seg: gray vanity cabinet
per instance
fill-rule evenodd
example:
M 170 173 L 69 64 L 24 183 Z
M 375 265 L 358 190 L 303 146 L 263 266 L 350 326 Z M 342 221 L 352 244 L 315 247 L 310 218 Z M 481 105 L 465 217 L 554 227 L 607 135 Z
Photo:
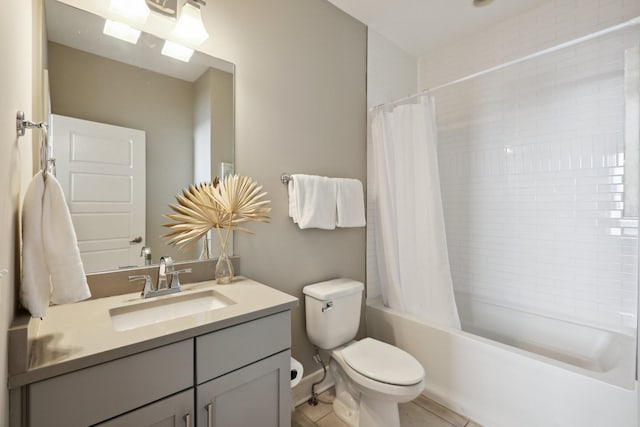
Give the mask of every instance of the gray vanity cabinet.
M 22 427 L 83 426 L 94 425 L 102 427 L 192 427 L 196 426 L 219 427 L 290 427 L 290 310 L 247 321 L 152 349 L 26 385 L 25 416 L 13 425 Z
M 288 390 L 290 386 L 290 374 L 289 370 L 290 352 L 287 350 L 218 378 L 197 386 L 197 427 L 234 427 L 241 426 L 274 427 L 290 426 L 290 402 L 283 399 L 283 390 Z

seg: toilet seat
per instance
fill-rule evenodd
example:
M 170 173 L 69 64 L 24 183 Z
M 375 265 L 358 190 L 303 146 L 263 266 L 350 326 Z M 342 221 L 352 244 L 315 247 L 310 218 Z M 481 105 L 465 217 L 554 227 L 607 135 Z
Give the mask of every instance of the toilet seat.
M 342 349 L 341 353 L 344 360 L 353 370 L 372 380 L 392 385 L 405 386 L 416 385 L 424 380 L 424 369 L 414 357 L 399 348 L 371 338 L 365 338 Z

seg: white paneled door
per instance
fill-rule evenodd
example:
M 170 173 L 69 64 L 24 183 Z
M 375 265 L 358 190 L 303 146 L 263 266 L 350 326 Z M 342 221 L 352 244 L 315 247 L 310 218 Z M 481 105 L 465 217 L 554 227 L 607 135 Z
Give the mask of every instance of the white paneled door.
M 86 272 L 102 271 L 139 264 L 141 249 L 145 241 L 145 198 L 146 190 L 145 167 L 145 131 L 138 130 L 57 115 L 51 115 L 51 136 L 53 156 L 56 160 L 56 174 L 64 191 L 78 239 L 79 248 Z

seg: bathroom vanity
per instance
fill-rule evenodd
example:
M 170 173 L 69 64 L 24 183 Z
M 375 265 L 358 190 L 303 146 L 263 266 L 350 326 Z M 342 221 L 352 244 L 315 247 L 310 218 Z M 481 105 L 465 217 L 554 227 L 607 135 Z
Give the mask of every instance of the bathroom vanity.
M 11 427 L 68 426 L 240 426 L 289 427 L 290 420 L 290 310 L 297 305 L 297 299 L 272 288 L 247 279 L 237 278 L 232 285 L 217 285 L 213 282 L 202 282 L 184 286 L 183 292 L 142 301 L 138 293 L 114 296 L 63 306 L 51 307 L 44 320 L 32 319 L 26 324 L 11 330 L 10 342 L 26 342 L 26 349 L 12 349 L 12 358 L 23 356 L 26 363 L 22 372 L 10 372 Z M 16 339 L 16 334 L 26 334 L 26 339 Z M 12 360 L 13 370 L 22 360 Z

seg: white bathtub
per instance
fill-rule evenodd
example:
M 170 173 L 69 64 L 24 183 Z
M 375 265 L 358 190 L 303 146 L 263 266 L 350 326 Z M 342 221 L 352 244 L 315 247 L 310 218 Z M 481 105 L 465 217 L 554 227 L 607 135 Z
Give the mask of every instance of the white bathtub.
M 501 307 L 463 300 L 458 302 L 463 326 L 468 332 L 436 327 L 384 307 L 378 298 L 367 301 L 366 318 L 368 335 L 396 345 L 414 355 L 423 365 L 426 371 L 425 394 L 487 427 L 636 427 L 638 420 L 637 383 L 635 379 L 635 344 L 631 337 L 538 316 Z
M 635 386 L 635 337 L 540 315 L 472 298 L 465 294 L 456 292 L 456 301 L 462 324 L 462 329 L 466 332 L 533 353 L 528 355 L 535 357 L 541 356 L 543 360 L 600 380 L 632 390 Z

